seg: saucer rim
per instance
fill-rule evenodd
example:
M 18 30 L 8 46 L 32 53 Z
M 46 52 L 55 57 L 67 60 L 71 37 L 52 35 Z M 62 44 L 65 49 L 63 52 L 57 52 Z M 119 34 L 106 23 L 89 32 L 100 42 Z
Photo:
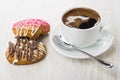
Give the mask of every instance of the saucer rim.
M 91 57 L 88 56 L 83 57 L 77 56 L 66 54 L 64 53 L 66 52 L 60 51 L 59 47 L 54 44 L 52 40 L 53 31 L 54 31 L 56 27 L 60 25 L 61 24 L 57 25 L 54 27 L 53 28 L 50 33 L 50 39 L 49 37 L 50 43 L 56 51 L 60 54 L 69 58 L 78 59 L 87 59 Z M 96 55 L 93 55 L 96 57 L 103 54 L 112 46 L 114 38 L 112 34 L 107 30 L 111 36 L 111 40 L 108 47 L 103 51 L 100 53 Z M 64 50 L 63 48 L 62 50 Z M 105 28 L 105 30 L 106 30 L 106 29 Z M 56 48 L 57 47 L 59 48 Z

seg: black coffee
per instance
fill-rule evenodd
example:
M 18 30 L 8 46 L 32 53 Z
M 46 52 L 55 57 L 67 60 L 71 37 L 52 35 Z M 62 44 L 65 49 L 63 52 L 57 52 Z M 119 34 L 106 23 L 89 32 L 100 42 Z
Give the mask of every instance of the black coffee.
M 82 22 L 79 26 L 80 29 L 85 29 L 93 27 L 97 21 L 93 18 L 89 18 L 88 21 L 84 22 Z
M 80 29 L 87 29 L 93 27 L 94 27 L 95 23 L 96 24 L 100 17 L 97 12 L 94 11 L 90 9 L 84 8 L 77 8 L 73 9 L 64 14 L 62 18 L 64 24 L 70 27 L 72 27 Z

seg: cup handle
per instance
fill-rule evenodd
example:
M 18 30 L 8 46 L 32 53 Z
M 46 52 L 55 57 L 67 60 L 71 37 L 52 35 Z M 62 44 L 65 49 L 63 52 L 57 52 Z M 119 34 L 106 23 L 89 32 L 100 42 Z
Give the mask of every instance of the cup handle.
M 103 27 L 105 26 L 101 26 L 99 30 L 100 30 L 100 35 L 99 33 L 98 41 L 101 40 L 102 35 L 102 31 L 107 30 Z
M 102 32 L 103 28 L 103 26 L 101 26 L 100 29 L 100 34 Z
M 101 25 L 100 30 L 101 33 L 103 30 L 109 30 L 109 26 L 108 28 L 109 25 L 103 25 L 105 26 Z

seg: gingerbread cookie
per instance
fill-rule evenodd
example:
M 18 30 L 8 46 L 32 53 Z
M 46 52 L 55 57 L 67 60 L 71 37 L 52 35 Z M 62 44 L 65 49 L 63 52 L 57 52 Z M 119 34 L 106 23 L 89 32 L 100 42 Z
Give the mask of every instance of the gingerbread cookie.
M 17 37 L 16 43 L 15 44 L 11 42 L 9 42 L 9 46 L 6 52 L 6 56 L 8 61 L 12 64 L 24 65 L 25 64 L 31 64 L 39 61 L 44 58 L 46 54 L 46 50 L 44 44 L 41 42 L 36 41 L 38 40 L 32 40 L 28 38 L 23 38 Z
M 17 22 L 14 24 L 12 29 L 14 34 L 17 36 L 22 37 L 27 37 L 32 39 L 36 39 L 37 38 L 41 35 L 45 35 L 49 32 L 50 28 L 50 25 L 45 21 L 38 19 L 27 19 L 25 20 L 24 20 Z

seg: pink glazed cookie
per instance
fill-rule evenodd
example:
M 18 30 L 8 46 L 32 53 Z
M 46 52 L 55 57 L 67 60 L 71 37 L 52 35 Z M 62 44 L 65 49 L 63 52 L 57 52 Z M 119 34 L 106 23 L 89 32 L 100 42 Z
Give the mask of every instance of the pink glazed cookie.
M 15 23 L 14 24 L 12 29 L 14 34 L 18 37 L 27 37 L 32 39 L 36 39 L 37 38 L 41 35 L 46 35 L 50 30 L 50 25 L 45 21 L 38 19 L 25 19 L 27 20 L 23 20 Z

